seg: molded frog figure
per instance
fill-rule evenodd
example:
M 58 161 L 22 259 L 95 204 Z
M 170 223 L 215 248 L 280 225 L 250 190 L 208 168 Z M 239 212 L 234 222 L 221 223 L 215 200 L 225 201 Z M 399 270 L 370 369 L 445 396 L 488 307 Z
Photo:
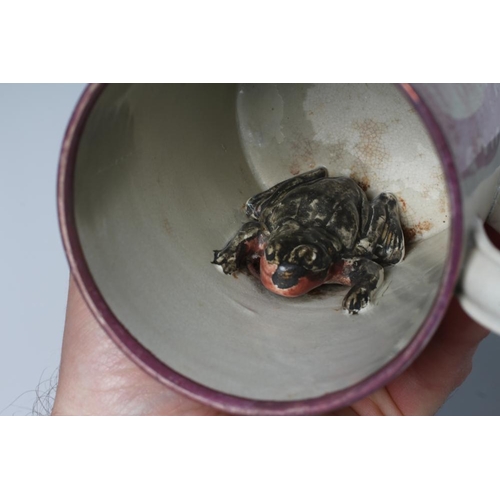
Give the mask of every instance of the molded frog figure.
M 370 203 L 361 188 L 352 179 L 341 177 L 329 178 L 326 168 L 322 167 L 282 182 L 249 199 L 246 204 L 246 215 L 254 220 L 246 223 L 222 250 L 214 252 L 213 263 L 221 266 L 225 274 L 231 274 L 247 264 L 253 274 L 259 275 L 251 264 L 252 259 L 260 258 L 260 280 L 267 289 L 279 295 L 290 297 L 300 296 L 323 284 L 332 283 L 352 286 L 343 301 L 343 308 L 351 314 L 355 314 L 368 305 L 384 277 L 383 267 L 399 263 L 404 258 L 405 247 L 397 199 L 393 194 L 383 193 Z

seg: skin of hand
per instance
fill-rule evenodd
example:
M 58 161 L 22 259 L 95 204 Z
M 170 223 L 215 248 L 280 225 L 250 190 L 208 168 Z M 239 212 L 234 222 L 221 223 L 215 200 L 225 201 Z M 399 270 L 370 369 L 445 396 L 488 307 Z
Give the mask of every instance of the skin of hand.
M 118 348 L 99 325 L 86 305 L 72 278 L 70 284 L 58 387 L 52 415 L 221 415 L 221 412 L 179 394 L 160 383 L 137 366 Z M 456 299 L 453 299 L 443 321 L 429 344 L 408 369 L 387 385 L 349 407 L 333 413 L 335 415 L 433 415 L 457 387 L 462 384 L 472 369 L 472 358 L 480 342 L 488 335 L 488 331 L 469 318 L 461 308 Z M 490 237 L 496 246 L 500 246 L 500 234 L 488 230 Z

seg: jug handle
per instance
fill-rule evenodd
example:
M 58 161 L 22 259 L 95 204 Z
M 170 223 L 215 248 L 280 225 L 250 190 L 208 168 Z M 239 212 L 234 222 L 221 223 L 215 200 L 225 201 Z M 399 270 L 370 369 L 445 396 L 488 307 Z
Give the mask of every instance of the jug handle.
M 485 231 L 483 221 L 477 218 L 473 234 L 473 245 L 466 259 L 459 286 L 457 292 L 457 296 L 463 308 L 473 319 L 493 332 L 500 334 L 500 252 L 489 239 Z

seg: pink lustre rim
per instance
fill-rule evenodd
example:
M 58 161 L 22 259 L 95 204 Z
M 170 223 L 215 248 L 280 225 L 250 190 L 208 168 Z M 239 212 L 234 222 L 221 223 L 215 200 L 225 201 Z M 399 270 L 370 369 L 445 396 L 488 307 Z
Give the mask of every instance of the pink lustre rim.
M 193 399 L 226 412 L 237 414 L 286 415 L 302 415 L 321 414 L 345 407 L 365 397 L 386 384 L 404 370 L 426 346 L 442 319 L 451 299 L 457 279 L 461 254 L 460 250 L 463 231 L 459 181 L 447 143 L 431 112 L 410 84 L 400 84 L 399 88 L 415 108 L 428 130 L 438 152 L 448 183 L 452 216 L 450 257 L 447 262 L 438 294 L 429 314 L 412 340 L 401 352 L 381 369 L 369 377 L 346 389 L 311 399 L 292 401 L 272 401 L 252 400 L 223 393 L 193 381 L 168 367 L 142 346 L 120 322 L 110 309 L 98 288 L 87 265 L 77 233 L 73 207 L 74 193 L 74 173 L 78 145 L 87 119 L 94 105 L 106 87 L 106 84 L 90 84 L 83 93 L 72 115 L 64 137 L 59 163 L 57 197 L 60 229 L 71 272 L 88 306 L 101 326 L 114 341 L 134 362 L 148 373 L 169 387 Z

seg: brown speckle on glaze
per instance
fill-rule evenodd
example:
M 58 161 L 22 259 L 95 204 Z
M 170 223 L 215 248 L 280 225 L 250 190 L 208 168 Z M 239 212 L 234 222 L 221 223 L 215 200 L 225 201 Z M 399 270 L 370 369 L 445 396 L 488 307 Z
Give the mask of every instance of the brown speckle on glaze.
M 361 176 L 359 176 L 354 173 L 350 173 L 350 178 L 354 180 L 361 188 L 365 193 L 370 187 L 370 183 L 367 175 L 365 174 Z
M 422 221 L 415 225 L 410 227 L 403 228 L 404 236 L 405 234 L 405 239 L 409 242 L 411 242 L 417 238 L 417 236 L 422 236 L 424 233 L 429 231 L 433 226 L 432 222 L 428 221 Z
M 398 199 L 400 203 L 400 206 L 403 212 L 406 212 L 407 210 L 407 205 L 405 200 L 400 196 L 398 196 Z
M 300 173 L 300 169 L 298 165 L 294 163 L 290 168 L 290 173 L 294 176 L 298 175 Z

